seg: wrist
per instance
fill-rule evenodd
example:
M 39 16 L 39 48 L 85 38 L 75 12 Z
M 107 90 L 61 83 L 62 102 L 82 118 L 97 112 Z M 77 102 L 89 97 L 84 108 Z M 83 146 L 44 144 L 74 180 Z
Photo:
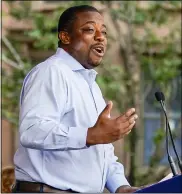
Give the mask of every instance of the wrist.
M 89 146 L 96 144 L 95 143 L 94 136 L 93 132 L 94 134 L 94 132 L 93 128 L 95 127 L 90 127 L 92 128 L 88 128 L 86 141 L 86 145 Z

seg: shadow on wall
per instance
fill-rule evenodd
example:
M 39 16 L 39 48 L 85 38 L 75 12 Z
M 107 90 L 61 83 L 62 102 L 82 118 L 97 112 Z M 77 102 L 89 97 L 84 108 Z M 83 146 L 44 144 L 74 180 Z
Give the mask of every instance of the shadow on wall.
M 10 167 L 5 167 L 2 169 L 1 176 L 1 193 L 11 193 L 11 189 L 15 181 L 14 168 L 13 166 L 8 166 Z

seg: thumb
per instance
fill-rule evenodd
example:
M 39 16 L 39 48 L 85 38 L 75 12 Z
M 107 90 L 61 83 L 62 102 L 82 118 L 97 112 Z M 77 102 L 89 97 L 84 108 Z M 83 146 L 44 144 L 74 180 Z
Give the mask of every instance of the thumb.
M 110 118 L 110 113 L 113 106 L 112 100 L 111 102 L 110 100 L 104 109 L 101 114 L 103 114 L 101 115 L 109 118 Z

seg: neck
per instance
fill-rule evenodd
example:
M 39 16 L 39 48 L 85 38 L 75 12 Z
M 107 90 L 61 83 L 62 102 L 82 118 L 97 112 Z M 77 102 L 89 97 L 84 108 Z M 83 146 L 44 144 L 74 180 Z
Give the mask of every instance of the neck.
M 79 60 L 78 59 L 78 58 L 75 52 L 71 49 L 66 46 L 62 46 L 59 48 L 62 48 L 64 50 L 76 60 L 86 69 L 91 69 L 95 68 L 91 65 L 87 63 L 84 63 Z

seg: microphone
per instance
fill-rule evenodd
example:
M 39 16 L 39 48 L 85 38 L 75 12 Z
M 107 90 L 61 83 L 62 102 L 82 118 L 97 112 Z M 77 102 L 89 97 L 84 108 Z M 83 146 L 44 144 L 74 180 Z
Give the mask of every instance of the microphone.
M 173 139 L 171 130 L 168 120 L 167 113 L 164 101 L 165 101 L 165 97 L 163 93 L 161 92 L 156 92 L 155 95 L 156 98 L 160 103 L 164 112 L 166 120 L 166 147 L 167 151 L 168 159 L 173 175 L 174 176 L 176 176 L 178 173 L 173 159 L 169 152 L 169 148 L 168 139 L 169 138 L 168 131 L 169 131 L 170 136 L 173 148 L 177 158 L 178 164 L 181 172 L 182 174 L 182 164 L 177 153 Z

